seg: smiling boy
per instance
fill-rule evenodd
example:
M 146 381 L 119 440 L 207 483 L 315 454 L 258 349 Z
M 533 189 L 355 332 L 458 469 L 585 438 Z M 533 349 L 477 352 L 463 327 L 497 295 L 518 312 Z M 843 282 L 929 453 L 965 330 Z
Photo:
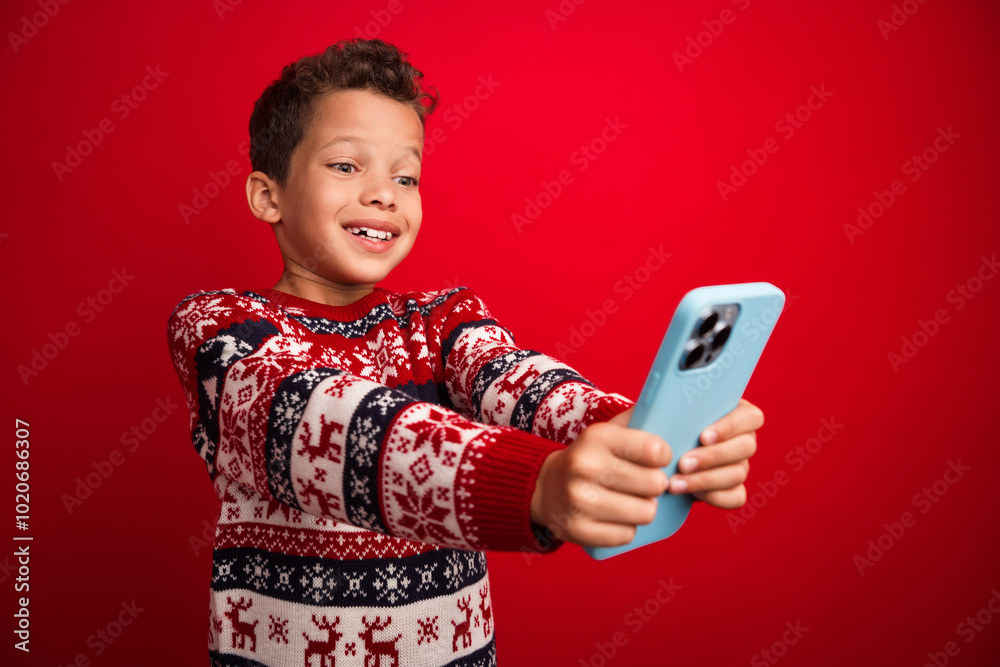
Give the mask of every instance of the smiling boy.
M 397 293 L 376 286 L 411 250 L 423 221 L 419 188 L 424 119 L 437 100 L 419 86 L 421 75 L 397 49 L 378 40 L 352 40 L 287 66 L 256 103 L 250 125 L 252 167 L 246 190 L 251 213 L 271 226 L 283 258 L 283 273 L 273 288 L 219 290 L 186 295 L 168 319 L 170 354 L 187 399 L 193 441 L 222 504 L 214 544 L 208 643 L 213 665 L 485 665 L 497 662 L 485 550 L 551 552 L 567 540 L 582 545 L 616 545 L 630 541 L 637 525 L 652 521 L 659 494 L 689 492 L 717 507 L 740 507 L 746 499 L 744 484 L 763 414 L 746 401 L 702 435 L 703 445 L 681 459 L 681 473 L 669 481 L 660 468 L 670 463 L 670 447 L 661 438 L 626 427 L 634 401 L 599 390 L 568 366 L 539 352 L 521 349 L 470 288 Z

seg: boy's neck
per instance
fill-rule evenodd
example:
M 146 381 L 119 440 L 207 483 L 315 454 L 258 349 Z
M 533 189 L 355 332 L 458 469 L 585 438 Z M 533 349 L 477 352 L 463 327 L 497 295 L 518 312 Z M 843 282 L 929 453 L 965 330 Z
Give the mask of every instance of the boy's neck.
M 322 304 L 333 306 L 344 306 L 352 304 L 360 300 L 374 291 L 374 286 L 365 284 L 345 286 L 323 284 L 294 275 L 285 273 L 272 289 Z

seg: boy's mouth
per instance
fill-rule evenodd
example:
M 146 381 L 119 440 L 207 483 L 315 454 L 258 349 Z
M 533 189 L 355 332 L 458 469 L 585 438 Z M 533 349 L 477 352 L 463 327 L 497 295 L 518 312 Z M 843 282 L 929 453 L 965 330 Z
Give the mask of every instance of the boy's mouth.
M 387 221 L 374 219 L 363 219 L 349 222 L 342 228 L 355 239 L 357 244 L 366 250 L 380 253 L 388 251 L 394 244 L 395 239 L 401 234 L 399 227 Z

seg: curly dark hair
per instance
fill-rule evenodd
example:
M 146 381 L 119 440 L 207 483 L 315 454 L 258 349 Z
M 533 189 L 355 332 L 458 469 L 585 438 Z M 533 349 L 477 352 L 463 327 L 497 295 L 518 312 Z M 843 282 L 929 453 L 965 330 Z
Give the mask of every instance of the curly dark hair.
M 292 152 L 302 140 L 314 117 L 321 97 L 334 90 L 365 89 L 380 93 L 413 108 L 419 116 L 422 125 L 438 103 L 437 89 L 424 90 L 419 83 L 424 74 L 408 62 L 407 55 L 394 46 L 377 39 L 353 39 L 337 42 L 318 54 L 304 57 L 284 67 L 279 78 L 271 82 L 255 103 L 249 122 L 250 144 L 249 155 L 253 170 L 264 172 L 282 186 L 286 185 Z

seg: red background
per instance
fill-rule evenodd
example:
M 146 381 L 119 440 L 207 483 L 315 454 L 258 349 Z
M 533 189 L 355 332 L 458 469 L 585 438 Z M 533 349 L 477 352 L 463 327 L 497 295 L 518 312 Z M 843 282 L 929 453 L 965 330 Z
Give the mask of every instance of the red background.
M 210 550 L 191 543 L 214 518 L 216 502 L 180 408 L 132 452 L 120 442 L 123 433 L 153 416 L 157 398 L 184 405 L 164 341 L 167 316 L 182 296 L 201 289 L 272 287 L 281 271 L 272 232 L 248 213 L 243 186 L 250 164 L 240 151 L 253 102 L 286 63 L 363 30 L 401 46 L 442 95 L 427 128 L 442 137 L 424 161 L 424 228 L 412 254 L 382 285 L 399 290 L 471 285 L 524 347 L 555 354 L 607 298 L 616 310 L 564 359 L 600 387 L 636 398 L 673 307 L 685 292 L 700 285 L 765 280 L 784 289 L 790 299 L 746 395 L 767 414 L 747 487 L 755 493 L 780 470 L 788 477 L 744 525 L 731 525 L 729 513 L 700 505 L 675 538 L 632 554 L 597 563 L 572 544 L 545 558 L 490 553 L 500 665 L 769 664 L 760 651 L 774 649 L 782 665 L 925 664 L 930 653 L 955 665 L 995 665 L 1000 652 L 1000 620 L 986 605 L 1000 587 L 996 416 L 1000 279 L 976 284 L 976 273 L 1000 248 L 997 216 L 999 10 L 994 2 L 909 0 L 907 22 L 884 35 L 878 24 L 893 15 L 893 2 L 562 2 L 566 20 L 549 24 L 560 3 L 375 2 L 241 3 L 220 15 L 211 1 L 158 3 L 69 2 L 34 33 L 23 22 L 42 10 L 37 2 L 7 2 L 1 12 L 5 189 L 0 258 L 7 295 L 3 331 L 5 460 L 0 581 L 4 664 L 64 665 L 83 653 L 95 665 L 184 665 L 204 662 Z M 31 654 L 12 651 L 14 534 L 31 535 Z M 31 520 L 26 534 L 13 527 L 14 418 L 31 423 Z M 716 184 L 771 137 L 779 148 L 724 202 Z M 26 385 L 16 369 L 72 322 L 80 332 Z M 122 464 L 70 514 L 62 498 L 117 449 Z M 907 188 L 853 243 L 844 229 L 898 178 Z M 52 167 L 107 117 L 115 128 L 61 181 Z M 511 220 L 563 170 L 574 178 L 520 234 Z M 644 264 L 651 245 L 673 254 L 628 300 L 615 284 Z M 903 164 L 932 145 L 940 127 L 960 135 L 914 183 Z M 240 173 L 186 223 L 180 211 L 233 159 Z M 78 306 L 99 293 L 122 267 L 135 279 L 88 321 Z M 142 82 L 147 66 L 168 73 L 124 119 L 113 102 Z M 143 611 L 112 645 L 87 642 L 133 600 Z M 831 94 L 789 138 L 774 125 L 808 101 L 812 85 Z M 609 117 L 627 126 L 583 171 L 576 150 L 597 138 Z M 824 418 L 843 426 L 798 470 L 786 456 L 820 434 Z M 638 627 L 629 612 L 654 598 L 661 578 L 682 588 Z M 943 321 L 902 366 L 889 362 L 939 309 Z M 880 537 L 892 546 L 860 575 L 856 560 Z M 680 72 L 673 56 L 700 35 L 704 46 Z M 916 519 L 899 539 L 883 535 L 908 510 Z M 782 644 L 787 621 L 809 629 L 792 645 Z M 959 308 L 953 288 L 970 281 L 978 291 Z M 957 461 L 970 469 L 953 484 L 940 481 Z M 914 504 L 914 495 L 936 483 L 934 504 Z M 958 626 L 982 609 L 980 632 Z M 480 76 L 497 83 L 475 99 Z

